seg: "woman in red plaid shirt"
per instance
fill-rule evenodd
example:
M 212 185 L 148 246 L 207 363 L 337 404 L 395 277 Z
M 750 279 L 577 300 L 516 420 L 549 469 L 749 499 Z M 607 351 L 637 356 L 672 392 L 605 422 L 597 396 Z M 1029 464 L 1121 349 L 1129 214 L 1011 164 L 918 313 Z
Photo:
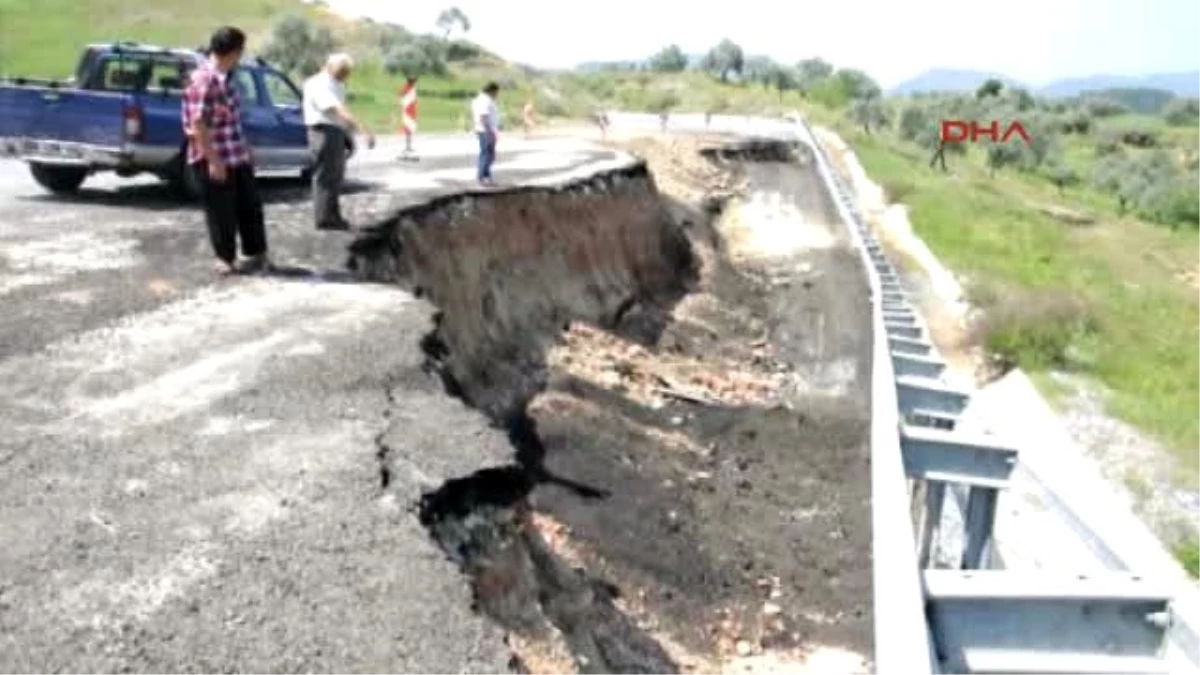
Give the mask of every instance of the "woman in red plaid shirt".
M 251 152 L 241 124 L 240 102 L 236 89 L 230 81 L 230 75 L 239 62 L 245 47 L 246 35 L 236 27 L 223 27 L 214 32 L 210 41 L 210 58 L 193 71 L 183 96 L 182 121 L 188 141 L 187 158 L 190 170 L 195 171 L 202 187 L 202 196 L 211 243 L 218 261 L 216 270 L 223 275 L 235 272 L 236 247 L 239 236 L 243 255 L 247 258 L 243 271 L 263 270 L 269 267 L 262 201 L 257 192 Z

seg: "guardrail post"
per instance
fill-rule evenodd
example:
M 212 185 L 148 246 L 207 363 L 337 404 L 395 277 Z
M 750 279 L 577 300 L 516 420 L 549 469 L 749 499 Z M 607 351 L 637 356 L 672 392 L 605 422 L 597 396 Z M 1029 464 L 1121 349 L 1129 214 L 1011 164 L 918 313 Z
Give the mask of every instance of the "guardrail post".
M 946 482 L 930 480 L 925 482 L 925 505 L 920 527 L 920 546 L 918 556 L 919 567 L 923 569 L 929 567 L 934 547 L 936 543 L 942 517 L 946 491 Z
M 998 490 L 990 487 L 972 486 L 968 494 L 967 511 L 964 524 L 965 542 L 961 565 L 961 569 L 970 570 L 982 569 L 992 542 L 998 497 Z

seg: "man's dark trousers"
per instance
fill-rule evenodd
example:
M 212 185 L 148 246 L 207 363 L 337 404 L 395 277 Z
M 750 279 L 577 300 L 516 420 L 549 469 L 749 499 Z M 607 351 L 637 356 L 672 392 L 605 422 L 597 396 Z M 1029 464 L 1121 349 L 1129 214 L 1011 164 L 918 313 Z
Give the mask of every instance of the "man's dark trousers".
M 348 139 L 345 131 L 340 127 L 333 125 L 317 125 L 309 128 L 308 135 L 309 146 L 314 158 L 314 164 L 312 174 L 312 185 L 316 224 L 318 228 L 341 228 L 346 224 L 340 209 L 340 193 L 344 180 L 346 164 Z
M 258 193 L 253 166 L 248 164 L 227 167 L 225 180 L 219 182 L 212 179 L 206 162 L 202 161 L 191 167 L 197 173 L 201 187 L 202 197 L 211 244 L 217 258 L 232 265 L 236 260 L 237 242 L 240 237 L 242 254 L 247 257 L 261 256 L 267 252 L 267 245 L 262 201 Z
M 479 143 L 479 153 L 477 163 L 477 179 L 481 181 L 492 179 L 491 169 L 495 159 L 495 149 L 496 139 L 495 134 L 484 132 L 477 132 Z

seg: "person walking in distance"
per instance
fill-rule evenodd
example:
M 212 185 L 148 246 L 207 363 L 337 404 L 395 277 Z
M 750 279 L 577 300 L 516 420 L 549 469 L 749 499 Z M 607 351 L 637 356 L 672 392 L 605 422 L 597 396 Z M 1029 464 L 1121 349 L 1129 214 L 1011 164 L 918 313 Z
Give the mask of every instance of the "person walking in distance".
M 602 110 L 598 110 L 593 113 L 592 118 L 593 122 L 597 125 L 600 131 L 602 141 L 606 140 L 607 136 L 607 131 L 609 127 L 609 120 L 607 114 Z
M 355 118 L 347 107 L 345 83 L 354 67 L 353 59 L 345 53 L 336 53 L 329 56 L 323 69 L 308 79 L 303 86 L 303 117 L 308 130 L 308 143 L 314 159 L 312 185 L 316 228 L 327 230 L 349 230 L 351 225 L 343 218 L 340 208 L 340 192 L 344 181 L 347 157 L 351 142 L 350 132 L 356 132 L 366 137 L 368 148 L 374 148 L 376 138 Z
M 484 185 L 494 185 L 491 169 L 495 160 L 498 118 L 498 112 L 496 101 L 499 91 L 499 84 L 490 81 L 473 100 L 471 104 L 472 119 L 479 144 L 479 152 L 477 166 L 477 180 Z
M 526 138 L 530 137 L 536 125 L 536 113 L 533 99 L 528 97 L 522 111 L 524 132 Z
M 257 188 L 250 147 L 241 123 L 241 104 L 236 88 L 229 80 L 243 53 L 246 41 L 245 33 L 236 27 L 226 26 L 216 30 L 210 38 L 209 57 L 191 73 L 182 98 L 181 118 L 187 143 L 187 170 L 195 172 L 200 187 L 208 232 L 217 261 L 216 268 L 220 275 L 236 273 L 237 247 L 239 237 L 245 262 L 241 271 L 251 272 L 269 269 L 263 207 Z

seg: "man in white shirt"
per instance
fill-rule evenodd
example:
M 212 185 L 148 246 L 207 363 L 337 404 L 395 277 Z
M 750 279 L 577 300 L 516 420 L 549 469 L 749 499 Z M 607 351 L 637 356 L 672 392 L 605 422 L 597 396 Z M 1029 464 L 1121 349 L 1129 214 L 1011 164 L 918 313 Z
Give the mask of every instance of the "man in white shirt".
M 471 111 L 474 129 L 479 141 L 479 154 L 477 164 L 477 178 L 482 185 L 495 185 L 490 169 L 495 160 L 497 128 L 499 122 L 496 101 L 500 87 L 494 82 L 489 82 L 473 100 L 471 104 Z
M 374 147 L 375 138 L 347 109 L 345 83 L 354 65 L 353 59 L 345 53 L 337 53 L 329 56 L 324 68 L 305 82 L 303 89 L 303 117 L 308 130 L 309 146 L 314 158 L 312 184 L 316 225 L 317 229 L 348 230 L 350 226 L 341 215 L 339 198 L 345 174 L 347 153 L 351 143 L 349 132 L 356 132 L 365 136 L 369 148 Z

